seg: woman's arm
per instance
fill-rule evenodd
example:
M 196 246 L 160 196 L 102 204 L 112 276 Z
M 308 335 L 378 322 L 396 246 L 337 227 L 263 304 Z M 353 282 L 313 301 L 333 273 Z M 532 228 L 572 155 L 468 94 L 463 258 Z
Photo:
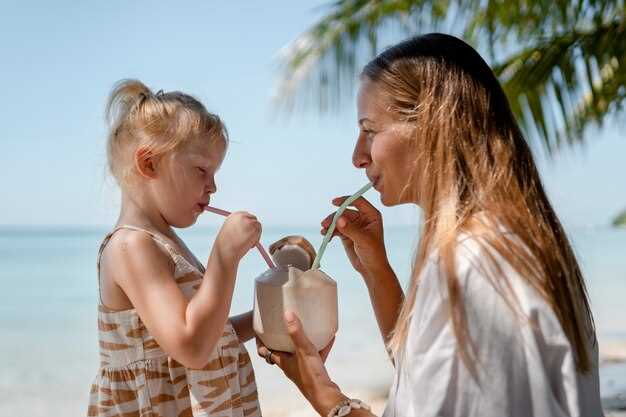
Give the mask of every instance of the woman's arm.
M 397 278 L 388 261 L 384 241 L 383 225 L 381 213 L 362 196 L 353 203 L 356 210 L 346 210 L 337 221 L 337 228 L 332 235 L 340 237 L 347 255 L 355 270 L 360 273 L 366 283 L 383 341 L 387 342 L 394 327 L 404 298 L 403 292 Z M 333 213 L 322 221 L 322 234 L 325 234 L 332 221 Z M 337 206 L 342 204 L 346 197 L 333 199 L 332 203 Z
M 337 405 L 348 398 L 330 378 L 324 365 L 326 359 L 332 347 L 334 340 L 322 351 L 318 352 L 305 334 L 299 319 L 294 313 L 288 312 L 285 316 L 285 325 L 295 347 L 295 354 L 280 352 L 271 352 L 271 358 L 296 385 L 305 397 L 319 414 L 324 417 Z M 350 412 L 349 417 L 371 417 L 375 415 L 363 408 Z M 257 339 L 259 356 L 266 357 L 270 351 Z
M 392 268 L 388 264 L 377 271 L 373 271 L 364 276 L 364 280 L 367 286 L 371 302 L 377 321 L 381 335 L 385 344 L 388 342 L 397 320 L 404 298 L 404 294 L 397 278 Z
M 255 335 L 253 328 L 253 312 L 252 310 L 245 313 L 235 316 L 234 316 L 229 319 L 235 330 L 237 334 L 238 338 L 241 343 L 244 343 L 253 338 Z

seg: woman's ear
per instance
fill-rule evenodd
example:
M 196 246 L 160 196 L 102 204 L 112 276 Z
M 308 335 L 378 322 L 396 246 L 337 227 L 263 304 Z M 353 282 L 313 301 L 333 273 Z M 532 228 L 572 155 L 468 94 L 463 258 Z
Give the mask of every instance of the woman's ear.
M 156 178 L 156 159 L 153 155 L 150 150 L 145 147 L 139 147 L 136 151 L 134 156 L 134 160 L 136 168 L 139 174 L 145 178 L 150 179 Z

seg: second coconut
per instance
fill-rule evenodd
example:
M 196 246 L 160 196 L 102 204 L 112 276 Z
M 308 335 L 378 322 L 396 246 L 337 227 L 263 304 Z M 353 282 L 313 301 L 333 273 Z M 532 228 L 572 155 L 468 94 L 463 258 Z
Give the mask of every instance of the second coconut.
M 285 326 L 283 317 L 286 311 L 293 311 L 300 318 L 305 333 L 318 351 L 327 346 L 338 330 L 338 307 L 337 286 L 335 281 L 319 269 L 310 269 L 315 255 L 315 250 L 307 240 L 300 236 L 288 236 L 270 246 L 270 252 L 277 266 L 266 271 L 255 279 L 255 287 L 253 325 L 254 330 L 265 346 L 272 350 L 294 352 L 293 344 Z

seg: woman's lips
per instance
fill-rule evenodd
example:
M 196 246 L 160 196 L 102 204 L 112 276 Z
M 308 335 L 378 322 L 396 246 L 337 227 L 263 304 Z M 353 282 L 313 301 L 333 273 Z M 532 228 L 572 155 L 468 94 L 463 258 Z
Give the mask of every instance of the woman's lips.
M 380 179 L 380 177 L 379 177 L 372 179 L 373 188 L 379 191 Z

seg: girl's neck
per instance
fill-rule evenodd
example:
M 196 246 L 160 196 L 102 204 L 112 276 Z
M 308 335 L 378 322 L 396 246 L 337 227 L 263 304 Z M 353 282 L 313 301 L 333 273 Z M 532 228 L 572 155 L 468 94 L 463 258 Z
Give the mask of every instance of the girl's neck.
M 116 226 L 129 225 L 138 227 L 157 232 L 170 238 L 175 239 L 175 234 L 172 228 L 163 217 L 154 204 L 150 204 L 149 198 L 141 193 L 134 193 L 133 197 L 129 196 L 128 193 L 122 192 L 122 201 L 120 214 Z

